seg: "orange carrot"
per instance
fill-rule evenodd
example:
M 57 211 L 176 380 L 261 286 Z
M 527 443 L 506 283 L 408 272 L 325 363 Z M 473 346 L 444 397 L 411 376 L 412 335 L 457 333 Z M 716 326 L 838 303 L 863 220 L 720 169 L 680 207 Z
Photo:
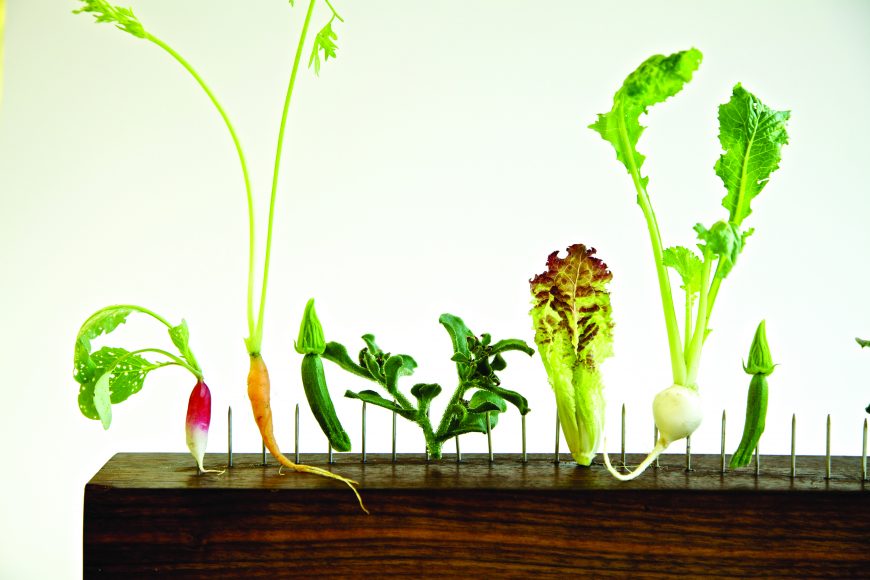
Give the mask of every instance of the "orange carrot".
M 250 369 L 247 381 L 248 387 L 248 393 L 256 423 L 260 431 L 264 444 L 271 454 L 281 465 L 298 472 L 313 474 L 343 482 L 349 486 L 356 496 L 360 506 L 365 513 L 369 513 L 365 507 L 355 486 L 360 484 L 355 481 L 317 467 L 294 463 L 282 454 L 273 433 L 272 413 L 270 403 L 270 381 L 267 368 L 260 354 L 250 354 Z

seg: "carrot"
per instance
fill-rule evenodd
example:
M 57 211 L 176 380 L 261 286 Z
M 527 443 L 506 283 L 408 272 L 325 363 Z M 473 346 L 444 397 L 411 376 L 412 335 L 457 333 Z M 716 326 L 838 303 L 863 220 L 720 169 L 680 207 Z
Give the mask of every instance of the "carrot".
M 273 433 L 272 413 L 270 403 L 270 381 L 267 368 L 260 354 L 250 354 L 250 370 L 247 380 L 249 397 L 254 415 L 255 421 L 260 431 L 264 444 L 274 458 L 283 466 L 297 472 L 313 474 L 343 482 L 349 486 L 354 493 L 362 510 L 367 514 L 368 513 L 356 488 L 358 482 L 317 467 L 294 463 L 282 454 Z

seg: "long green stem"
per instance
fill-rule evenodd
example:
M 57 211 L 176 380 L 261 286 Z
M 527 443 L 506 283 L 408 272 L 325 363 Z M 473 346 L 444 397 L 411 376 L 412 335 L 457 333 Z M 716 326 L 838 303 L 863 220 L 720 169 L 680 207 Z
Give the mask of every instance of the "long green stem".
M 252 340 L 248 347 L 250 352 L 259 352 L 262 337 L 267 288 L 271 254 L 271 246 L 273 230 L 273 222 L 283 142 L 287 118 L 299 65 L 309 26 L 316 0 L 310 0 L 309 6 L 307 10 L 295 56 L 284 104 L 277 142 L 270 199 L 265 256 L 261 294 L 256 330 Z
M 697 389 L 696 381 L 698 371 L 700 366 L 701 352 L 706 334 L 707 324 L 707 317 L 708 287 L 712 266 L 713 257 L 705 251 L 697 318 L 690 348 L 686 355 L 686 359 L 685 363 L 687 368 L 686 383 L 679 383 L 691 388 Z
M 228 116 L 212 91 L 202 78 L 190 64 L 178 53 L 163 41 L 149 33 L 146 38 L 167 52 L 189 72 L 207 95 L 221 116 L 231 136 L 237 152 L 243 175 L 247 198 L 249 225 L 249 258 L 247 308 L 247 317 L 249 337 L 253 338 L 255 327 L 253 315 L 253 292 L 254 270 L 255 232 L 253 198 L 247 165 L 240 141 Z
M 632 155 L 627 156 L 629 169 L 637 194 L 637 201 L 642 210 L 647 224 L 654 257 L 666 325 L 672 367 L 673 381 L 677 384 L 685 384 L 686 374 L 686 368 L 681 340 L 673 302 L 673 297 L 667 270 L 663 263 L 663 250 L 657 221 L 640 174 Z M 620 110 L 619 119 L 620 138 L 622 142 L 624 151 L 632 151 L 631 143 L 628 136 L 623 117 Z
M 685 301 L 686 299 L 685 310 L 684 341 L 684 352 L 688 352 L 690 347 L 692 333 L 692 329 L 693 299 L 693 295 L 688 291 L 686 291 Z

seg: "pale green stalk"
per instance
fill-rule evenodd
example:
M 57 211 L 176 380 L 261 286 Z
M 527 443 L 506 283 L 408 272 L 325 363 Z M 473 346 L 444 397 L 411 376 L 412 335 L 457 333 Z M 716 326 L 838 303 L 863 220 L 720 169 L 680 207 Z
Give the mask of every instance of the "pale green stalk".
M 687 374 L 685 383 L 678 383 L 697 390 L 696 378 L 700 367 L 701 353 L 707 329 L 707 314 L 709 289 L 708 284 L 712 268 L 713 256 L 705 252 L 703 269 L 698 307 L 697 319 L 689 351 L 686 354 L 686 360 Z
M 163 41 L 147 32 L 145 38 L 163 49 L 185 68 L 194 78 L 199 85 L 205 92 L 223 119 L 235 146 L 241 166 L 245 185 L 247 199 L 249 222 L 249 259 L 247 309 L 247 318 L 249 338 L 246 342 L 252 341 L 254 335 L 255 327 L 253 315 L 253 296 L 255 233 L 253 198 L 249 175 L 245 158 L 240 141 L 228 116 L 216 97 L 209 87 L 193 67 L 178 53 Z M 259 350 L 259 341 L 257 343 Z
M 310 0 L 309 6 L 304 21 L 290 77 L 282 114 L 277 143 L 270 199 L 265 256 L 261 294 L 256 330 L 248 346 L 249 353 L 258 353 L 262 339 L 264 315 L 271 253 L 271 247 L 273 228 L 273 222 L 283 142 L 288 112 L 290 104 L 300 61 L 310 22 L 316 0 Z
M 673 297 L 667 270 L 663 263 L 663 252 L 660 234 L 656 218 L 633 156 L 627 155 L 627 163 L 638 196 L 637 200 L 643 212 L 648 228 L 653 251 L 666 325 L 672 367 L 673 381 L 677 384 L 685 384 L 686 376 L 686 366 L 681 340 L 673 302 Z M 623 121 L 624 115 L 618 115 L 621 140 L 626 151 L 633 150 Z

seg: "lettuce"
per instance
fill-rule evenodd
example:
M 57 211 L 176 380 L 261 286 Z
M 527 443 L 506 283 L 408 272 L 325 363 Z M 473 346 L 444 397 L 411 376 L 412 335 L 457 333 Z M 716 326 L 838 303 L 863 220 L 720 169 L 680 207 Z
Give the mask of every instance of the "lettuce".
M 609 294 L 606 287 L 613 276 L 603 261 L 594 257 L 595 250 L 578 243 L 569 247 L 565 258 L 558 257 L 558 252 L 551 253 L 547 260 L 547 270 L 530 281 L 533 305 L 530 313 L 534 322 L 535 338 L 551 386 L 555 393 L 559 418 L 567 442 L 573 457 L 581 465 L 589 465 L 595 456 L 603 428 L 605 403 L 599 365 L 612 354 L 612 321 Z

